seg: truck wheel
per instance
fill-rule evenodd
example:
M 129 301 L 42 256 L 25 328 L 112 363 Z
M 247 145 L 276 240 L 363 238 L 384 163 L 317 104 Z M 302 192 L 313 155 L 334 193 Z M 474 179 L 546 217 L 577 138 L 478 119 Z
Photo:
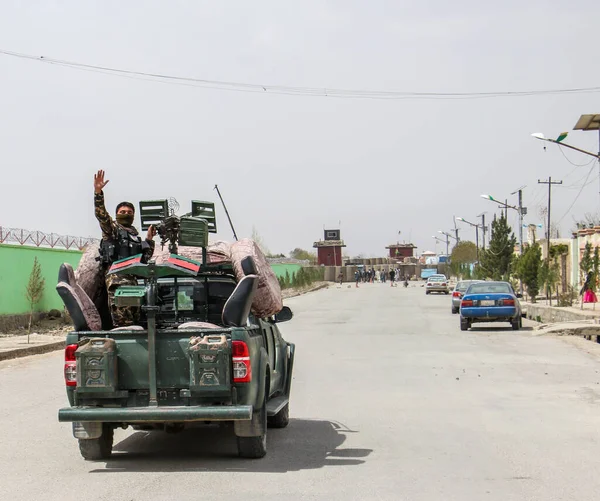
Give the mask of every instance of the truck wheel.
M 79 439 L 79 447 L 81 455 L 86 460 L 101 460 L 110 457 L 112 451 L 113 441 L 113 428 L 104 423 L 102 434 L 98 439 Z
M 276 428 L 285 428 L 289 423 L 289 402 L 274 416 L 268 417 L 267 422 L 269 427 Z
M 255 459 L 265 457 L 267 450 L 267 422 L 266 399 L 266 393 L 261 409 L 253 413 L 252 420 L 256 425 L 262 424 L 263 435 L 251 437 L 237 437 L 238 452 L 240 457 Z

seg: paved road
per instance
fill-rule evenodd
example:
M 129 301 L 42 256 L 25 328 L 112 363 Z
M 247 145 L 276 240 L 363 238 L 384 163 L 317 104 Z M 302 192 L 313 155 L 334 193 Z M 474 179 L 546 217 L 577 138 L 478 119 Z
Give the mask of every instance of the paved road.
M 56 410 L 66 403 L 62 381 L 62 355 L 58 353 L 0 363 L 0 424 L 3 431 L 0 450 L 0 500 L 51 500 L 78 499 L 101 500 L 319 499 L 460 500 L 570 500 L 599 499 L 600 481 L 597 473 L 600 420 L 600 362 L 597 356 L 562 340 L 499 328 L 462 332 L 445 296 L 425 296 L 423 288 L 392 288 L 382 284 L 368 284 L 358 288 L 334 288 L 289 300 L 297 316 L 284 327 L 285 336 L 297 343 L 297 363 L 293 387 L 292 420 L 288 429 L 270 431 L 268 456 L 261 460 L 238 460 L 234 440 L 229 432 L 212 426 L 175 435 L 118 430 L 114 456 L 107 462 L 83 462 L 67 425 L 56 422 Z

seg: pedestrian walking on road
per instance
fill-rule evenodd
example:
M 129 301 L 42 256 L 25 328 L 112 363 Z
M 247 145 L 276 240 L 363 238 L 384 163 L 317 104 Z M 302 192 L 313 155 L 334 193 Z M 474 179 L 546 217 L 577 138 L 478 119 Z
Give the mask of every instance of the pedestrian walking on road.
M 393 287 L 394 285 L 395 276 L 396 274 L 394 269 L 390 269 L 392 270 L 389 272 L 390 278 L 390 286 Z
M 357 270 L 356 270 L 354 275 L 355 281 L 355 285 L 357 289 L 359 287 L 359 283 L 361 278 L 360 272 Z

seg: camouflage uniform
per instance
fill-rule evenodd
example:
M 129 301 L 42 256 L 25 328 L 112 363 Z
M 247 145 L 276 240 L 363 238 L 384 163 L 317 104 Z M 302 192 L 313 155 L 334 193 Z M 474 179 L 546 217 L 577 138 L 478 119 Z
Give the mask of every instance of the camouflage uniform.
M 115 290 L 122 285 L 137 285 L 137 277 L 130 275 L 108 275 L 106 278 L 106 284 L 108 295 L 108 304 L 114 327 L 131 325 L 136 324 L 139 320 L 139 308 L 135 307 L 117 307 L 114 303 Z M 133 235 L 138 236 L 138 230 L 132 226 L 126 227 L 113 220 L 105 208 L 103 191 L 94 195 L 95 215 L 100 224 L 102 232 L 102 239 L 116 241 L 118 238 L 118 229 L 124 230 Z M 147 258 L 150 258 L 154 252 L 155 244 L 154 240 L 146 240 L 150 248 Z

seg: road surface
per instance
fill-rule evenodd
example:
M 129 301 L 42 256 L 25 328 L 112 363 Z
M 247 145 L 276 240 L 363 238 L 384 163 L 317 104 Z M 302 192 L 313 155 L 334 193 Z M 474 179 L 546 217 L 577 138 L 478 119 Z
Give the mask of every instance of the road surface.
M 236 457 L 235 441 L 230 430 L 210 427 L 173 434 L 116 430 L 114 455 L 109 461 L 85 462 L 79 455 L 76 439 L 71 436 L 70 425 L 57 423 L 57 409 L 66 404 L 62 375 L 62 352 L 0 363 L 0 423 L 3 429 L 0 451 L 0 500 L 213 500 L 319 499 L 336 500 L 569 500 L 599 499 L 600 480 L 596 470 L 599 455 L 600 405 L 600 357 L 558 338 L 534 337 L 529 329 L 516 333 L 505 327 L 460 332 L 457 315 L 451 315 L 449 296 L 425 296 L 423 287 L 392 288 L 387 284 L 366 284 L 359 287 L 332 288 L 286 301 L 296 313 L 294 320 L 281 326 L 285 336 L 297 345 L 295 376 L 292 389 L 291 422 L 287 429 L 269 431 L 267 457 L 261 460 L 243 460 Z

